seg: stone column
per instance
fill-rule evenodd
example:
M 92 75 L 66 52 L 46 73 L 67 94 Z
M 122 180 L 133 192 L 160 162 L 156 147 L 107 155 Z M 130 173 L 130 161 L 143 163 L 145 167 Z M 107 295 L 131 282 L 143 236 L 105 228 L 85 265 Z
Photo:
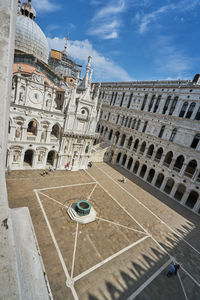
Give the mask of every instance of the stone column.
M 182 198 L 180 202 L 181 204 L 185 205 L 185 204 L 190 193 L 190 190 L 186 190 L 185 193 Z
M 41 139 L 42 128 L 41 130 L 41 128 L 37 130 L 36 142 L 39 143 L 40 143 Z
M 26 141 L 27 139 L 27 128 L 24 126 L 22 126 L 22 141 Z
M 200 103 L 196 102 L 195 101 L 196 105 L 194 109 L 190 118 L 190 119 L 194 120 L 194 119 L 199 108 L 199 104 Z
M 180 183 L 176 183 L 176 181 L 170 193 L 170 197 L 174 198 L 174 196 L 176 192 L 177 188 L 179 184 Z
M 163 192 L 166 184 L 169 178 L 164 178 L 162 183 L 159 189 L 161 189 L 159 190 Z
M 198 199 L 192 210 L 193 210 L 193 211 L 198 213 L 198 212 L 200 208 L 200 199 Z
M 48 129 L 46 132 L 47 133 L 46 138 L 46 143 L 50 143 L 50 138 L 51 130 Z
M 179 173 L 180 176 L 182 177 L 186 169 L 187 165 L 186 163 L 183 163 L 183 165 Z
M 181 109 L 184 102 L 183 100 L 178 100 L 177 104 L 174 111 L 172 115 L 175 116 L 177 116 L 178 118 Z

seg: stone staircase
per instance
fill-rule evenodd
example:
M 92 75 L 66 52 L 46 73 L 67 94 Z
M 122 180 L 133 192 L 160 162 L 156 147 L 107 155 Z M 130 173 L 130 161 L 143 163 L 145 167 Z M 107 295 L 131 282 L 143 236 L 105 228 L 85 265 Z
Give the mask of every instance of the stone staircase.
M 91 158 L 89 159 L 93 162 L 99 162 L 108 161 L 109 159 L 109 155 L 106 154 L 109 153 L 111 146 L 111 145 L 105 142 L 103 142 L 98 144 L 97 144 L 93 146 L 91 153 Z

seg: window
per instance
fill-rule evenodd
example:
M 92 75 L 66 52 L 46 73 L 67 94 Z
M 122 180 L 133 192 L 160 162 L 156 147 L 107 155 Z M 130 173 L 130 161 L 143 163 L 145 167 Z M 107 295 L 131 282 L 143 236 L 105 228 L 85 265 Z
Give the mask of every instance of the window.
M 168 96 L 168 97 L 165 103 L 162 114 L 165 114 L 169 106 L 170 100 L 171 100 L 171 96 Z
M 196 134 L 192 142 L 191 147 L 191 148 L 196 149 L 199 143 L 200 139 L 200 134 Z
M 131 94 L 129 98 L 129 102 L 128 103 L 127 108 L 130 108 L 130 105 L 132 100 L 133 94 Z
M 110 117 L 110 111 L 108 114 L 107 121 L 109 121 Z
M 114 96 L 114 92 L 113 91 L 110 103 L 111 106 L 112 102 Z
M 117 92 L 116 92 L 113 104 L 114 107 L 117 97 Z
M 148 121 L 145 121 L 142 131 L 144 133 L 145 132 L 147 127 Z
M 120 115 L 118 115 L 116 120 L 116 124 L 118 124 L 119 119 Z
M 135 127 L 136 121 L 136 119 L 133 120 L 132 129 L 136 128 Z
M 200 105 L 199 107 L 195 117 L 195 120 L 200 120 Z
M 139 130 L 140 124 L 141 121 L 139 119 L 136 126 L 136 130 Z
M 196 105 L 194 102 L 192 102 L 189 107 L 185 117 L 188 118 L 190 118 Z
M 162 138 L 165 128 L 165 126 L 162 126 L 159 133 L 158 137 L 161 138 Z
M 122 107 L 125 94 L 126 93 L 123 93 L 120 105 L 120 107 Z
M 186 110 L 188 106 L 188 102 L 184 102 L 184 103 L 179 114 L 179 117 L 184 117 Z
M 153 105 L 154 99 L 155 99 L 155 95 L 153 95 L 151 99 L 149 104 L 148 111 L 150 112 Z
M 141 108 L 141 110 L 144 110 L 144 106 L 145 107 L 148 95 L 149 94 L 146 94 L 143 101 Z
M 178 101 L 178 97 L 177 95 L 174 99 L 170 108 L 169 115 L 172 115 L 175 109 L 176 105 Z
M 122 118 L 121 125 L 123 126 L 124 121 L 125 117 L 124 115 Z
M 131 127 L 132 119 L 131 117 L 129 120 L 128 128 L 130 128 Z
M 153 112 L 156 113 L 157 110 L 159 106 L 161 98 L 161 95 L 159 95 L 156 101 Z
M 175 127 L 172 131 L 171 135 L 169 139 L 169 141 L 173 142 L 175 137 L 177 133 L 177 129 Z
M 126 128 L 128 121 L 128 116 L 125 121 L 124 127 L 125 126 Z

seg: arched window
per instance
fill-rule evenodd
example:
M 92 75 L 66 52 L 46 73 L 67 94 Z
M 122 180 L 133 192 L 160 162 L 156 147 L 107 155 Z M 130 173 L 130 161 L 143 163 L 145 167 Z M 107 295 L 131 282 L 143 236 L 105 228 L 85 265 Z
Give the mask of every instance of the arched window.
M 145 107 L 148 95 L 149 94 L 146 94 L 143 101 L 141 108 L 141 110 L 144 110 L 144 106 Z
M 52 127 L 51 136 L 57 137 L 56 138 L 58 139 L 60 136 L 60 130 L 58 125 L 56 124 Z
M 143 178 L 146 172 L 147 168 L 148 167 L 144 164 L 141 169 L 139 176 L 142 178 Z
M 157 188 L 160 188 L 164 179 L 164 175 L 161 173 L 159 173 L 156 180 L 155 185 Z
M 37 124 L 35 120 L 33 120 L 29 122 L 27 130 L 27 134 L 30 135 L 35 135 L 36 137 L 37 133 Z
M 111 128 L 108 139 L 111 140 L 113 132 L 113 130 Z
M 148 111 L 150 112 L 154 102 L 154 100 L 156 96 L 154 94 L 151 99 L 148 107 Z
M 129 150 L 131 146 L 133 141 L 133 137 L 130 137 L 128 141 L 127 147 Z
M 123 157 L 122 164 L 122 166 L 124 166 L 126 162 L 127 157 L 126 153 Z
M 167 96 L 169 97 L 166 99 L 165 105 L 164 105 L 162 114 L 165 114 L 169 106 L 169 104 L 171 100 L 171 96 Z
M 134 129 L 135 128 L 136 120 L 137 119 L 134 119 L 132 125 L 132 129 Z
M 194 149 L 196 149 L 199 143 L 200 139 L 200 134 L 196 134 L 195 137 L 194 137 L 190 147 Z
M 164 192 L 168 194 L 170 194 L 172 189 L 174 185 L 174 180 L 171 178 L 169 178 L 166 183 L 166 184 L 164 188 Z
M 126 127 L 128 123 L 128 116 L 125 121 L 124 127 L 125 126 Z
M 124 120 L 125 120 L 125 116 L 122 117 L 121 125 L 123 126 Z
M 100 123 L 97 127 L 97 132 L 101 131 L 100 130 Z
M 172 161 L 173 155 L 172 151 L 170 151 L 166 154 L 163 165 L 169 167 L 169 165 L 170 165 Z
M 176 105 L 178 101 L 178 97 L 177 95 L 174 99 L 170 108 L 169 115 L 172 115 L 175 109 Z
M 144 133 L 146 130 L 148 123 L 148 121 L 145 121 L 142 131 Z
M 140 165 L 138 161 L 137 160 L 134 166 L 133 173 L 135 173 L 136 174 L 139 168 L 139 164 Z
M 161 98 L 161 95 L 159 95 L 157 99 L 154 107 L 153 111 L 155 114 L 159 106 Z
M 151 183 L 153 179 L 155 174 L 155 170 L 154 169 L 150 169 L 147 179 L 147 182 Z
M 195 120 L 200 120 L 200 105 L 199 107 L 195 117 Z
M 131 103 L 133 95 L 132 93 L 129 98 L 129 102 L 128 103 L 127 108 L 130 108 Z
M 191 160 L 188 164 L 185 170 L 184 175 L 190 178 L 192 178 L 192 177 L 194 174 L 196 170 L 197 164 L 196 160 Z
M 175 137 L 177 133 L 177 129 L 175 127 L 172 131 L 171 135 L 169 139 L 169 141 L 173 142 Z
M 138 120 L 136 127 L 136 130 L 139 130 L 140 125 L 141 121 L 142 120 Z
M 150 145 L 147 153 L 147 157 L 149 157 L 149 159 L 152 155 L 154 150 L 154 145 L 152 145 L 154 144 Z
M 163 153 L 163 149 L 161 147 L 157 150 L 155 158 L 155 161 L 159 162 L 161 158 Z
M 196 203 L 198 199 L 199 195 L 196 191 L 191 191 L 189 195 L 185 204 L 190 208 L 192 209 Z
M 116 161 L 116 163 L 119 163 L 121 157 L 121 153 L 122 152 L 118 153 Z
M 188 118 L 190 118 L 196 105 L 194 102 L 192 102 L 189 107 L 185 117 Z
M 128 165 L 127 164 L 127 168 L 129 171 L 131 167 L 133 162 L 133 158 L 131 158 L 133 157 L 129 158 Z
M 104 128 L 104 126 L 102 126 L 101 130 L 101 134 L 103 134 Z
M 188 106 L 188 102 L 184 102 L 184 103 L 179 114 L 179 117 L 184 117 L 186 111 Z
M 185 192 L 186 188 L 183 184 L 179 184 L 176 191 L 174 195 L 174 198 L 179 201 L 181 200 Z
M 137 138 L 134 144 L 133 150 L 136 151 L 138 147 L 139 141 Z
M 160 130 L 158 137 L 161 138 L 162 138 L 165 128 L 165 126 L 163 125 Z
M 118 130 L 115 134 L 114 143 L 115 144 L 117 144 L 119 139 L 120 134 Z
M 181 156 L 178 156 L 174 165 L 173 170 L 177 171 L 178 173 L 180 171 L 182 167 L 184 162 L 184 158 L 183 155 L 179 155 Z
M 146 146 L 146 142 L 143 142 L 140 148 L 140 154 L 143 154 L 145 150 Z
M 132 119 L 131 117 L 129 120 L 128 128 L 130 128 L 131 127 Z
M 123 135 L 121 141 L 120 146 L 123 146 L 126 138 L 126 135 Z

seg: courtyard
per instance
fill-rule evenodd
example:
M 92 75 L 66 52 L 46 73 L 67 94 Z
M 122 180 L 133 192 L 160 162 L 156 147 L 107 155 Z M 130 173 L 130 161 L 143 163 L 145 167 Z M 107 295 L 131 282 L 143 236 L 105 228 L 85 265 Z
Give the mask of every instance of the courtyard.
M 164 300 L 172 297 L 177 300 L 197 300 L 200 296 L 200 241 L 199 237 L 200 223 L 200 217 L 187 209 L 119 167 L 114 167 L 104 163 L 98 163 L 86 171 L 71 172 L 67 171 L 56 171 L 42 177 L 39 170 L 12 171 L 7 178 L 8 199 L 10 208 L 27 206 L 29 208 L 40 249 L 53 296 L 55 300 L 71 300 L 75 299 L 84 300 L 122 300 L 141 299 Z M 95 221 L 85 225 L 72 221 L 67 213 L 68 206 L 80 200 L 88 200 L 96 211 L 97 215 Z M 178 262 L 181 266 L 177 276 L 168 279 L 166 275 L 172 262 Z M 127 179 L 126 183 L 120 182 L 124 175 Z

